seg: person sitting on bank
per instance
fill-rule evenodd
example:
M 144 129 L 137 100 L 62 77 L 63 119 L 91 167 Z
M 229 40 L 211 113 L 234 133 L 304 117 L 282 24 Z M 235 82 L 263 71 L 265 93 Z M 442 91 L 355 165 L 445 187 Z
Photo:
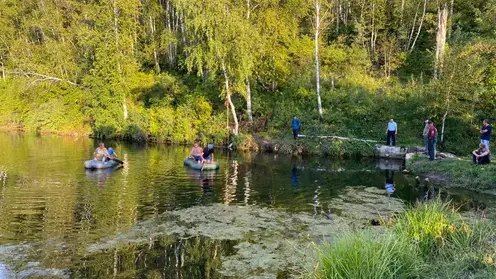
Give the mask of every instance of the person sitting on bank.
M 203 159 L 203 151 L 201 147 L 199 146 L 197 142 L 195 142 L 193 147 L 190 153 L 189 157 L 194 159 L 196 160 L 198 164 L 202 163 Z
M 208 144 L 203 150 L 203 156 L 202 154 L 203 161 L 206 161 L 206 163 L 210 163 L 214 161 L 214 153 L 213 144 Z
M 475 150 L 472 152 L 473 162 L 475 164 L 486 164 L 490 163 L 490 155 L 489 151 L 483 143 L 480 143 L 479 148 Z
M 98 148 L 96 148 L 96 149 L 93 155 L 94 155 L 94 159 L 99 161 L 103 161 L 104 162 L 108 160 L 108 157 L 110 157 L 108 150 L 105 147 L 104 143 L 100 143 Z

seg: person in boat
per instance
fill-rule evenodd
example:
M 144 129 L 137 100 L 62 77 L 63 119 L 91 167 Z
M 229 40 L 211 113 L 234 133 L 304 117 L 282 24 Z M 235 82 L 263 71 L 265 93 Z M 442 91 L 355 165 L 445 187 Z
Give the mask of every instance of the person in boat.
M 213 144 L 209 144 L 203 149 L 203 153 L 202 157 L 204 162 L 209 163 L 213 162 L 214 160 L 214 153 Z
M 117 156 L 116 152 L 115 151 L 112 147 L 109 147 L 108 150 L 108 154 L 109 154 L 108 158 L 111 160 L 115 159 Z
M 475 164 L 486 164 L 490 163 L 490 153 L 485 144 L 484 143 L 480 143 L 479 148 L 475 150 L 472 152 L 473 162 Z
M 197 162 L 199 164 L 203 162 L 203 151 L 201 147 L 199 146 L 197 142 L 195 142 L 193 147 L 190 153 L 189 157 L 195 159 Z
M 98 149 L 97 147 L 93 155 L 95 160 L 102 161 L 104 162 L 108 160 L 110 156 L 108 151 L 105 147 L 104 143 L 100 143 Z

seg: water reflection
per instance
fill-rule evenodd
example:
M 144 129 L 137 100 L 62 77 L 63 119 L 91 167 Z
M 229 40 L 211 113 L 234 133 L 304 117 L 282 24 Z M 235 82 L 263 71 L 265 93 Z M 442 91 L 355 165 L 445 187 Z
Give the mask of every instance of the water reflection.
M 293 165 L 292 172 L 292 176 L 291 178 L 292 184 L 291 184 L 294 191 L 296 192 L 298 189 L 298 170 L 296 166 L 297 165 Z
M 417 199 L 421 202 L 432 200 L 436 197 L 436 191 L 434 187 L 430 182 L 428 178 L 424 179 L 423 183 L 421 183 L 419 178 L 417 176 L 416 180 L 416 184 L 419 189 L 419 199 Z
M 208 278 L 215 279 L 224 277 L 216 271 L 221 267 L 221 258 L 234 254 L 236 241 L 222 240 L 215 240 L 204 237 L 195 237 L 184 239 L 172 236 L 163 236 L 155 240 L 151 240 L 147 245 L 134 245 L 116 248 L 112 250 L 86 256 L 81 259 L 74 259 L 76 265 L 71 270 L 71 278 L 108 278 L 107 274 L 110 269 L 112 278 L 175 278 L 179 279 L 200 278 Z
M 86 177 L 87 177 L 92 180 L 96 180 L 97 181 L 97 185 L 102 187 L 105 186 L 105 182 L 108 178 L 112 176 L 113 173 L 118 171 L 122 169 L 124 169 L 124 167 L 120 165 L 113 168 L 101 169 L 94 169 L 96 170 L 90 169 L 86 169 L 85 172 Z
M 225 173 L 226 181 L 225 179 L 224 200 L 224 204 L 228 205 L 235 201 L 236 201 L 236 193 L 238 182 L 238 167 L 239 165 L 237 160 L 236 159 L 232 159 L 226 168 Z
M 393 193 L 395 192 L 394 179 L 394 174 L 395 174 L 394 170 L 391 170 L 387 169 L 386 171 L 385 169 L 385 174 L 386 178 L 385 183 L 385 188 L 388 195 L 388 196 Z

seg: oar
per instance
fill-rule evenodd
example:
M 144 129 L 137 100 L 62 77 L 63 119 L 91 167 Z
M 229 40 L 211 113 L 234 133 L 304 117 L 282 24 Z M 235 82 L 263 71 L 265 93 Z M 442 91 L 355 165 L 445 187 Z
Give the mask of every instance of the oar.
M 124 162 L 116 158 L 110 159 L 109 157 L 109 159 L 114 161 L 120 164 L 124 164 Z

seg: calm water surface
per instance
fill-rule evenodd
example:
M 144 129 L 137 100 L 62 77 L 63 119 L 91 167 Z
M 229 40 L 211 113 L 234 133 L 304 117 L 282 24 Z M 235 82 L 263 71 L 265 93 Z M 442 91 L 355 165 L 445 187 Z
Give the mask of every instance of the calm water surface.
M 343 215 L 343 207 L 336 207 L 335 199 L 344 193 L 356 189 L 373 188 L 383 195 L 409 204 L 425 194 L 413 187 L 414 181 L 402 175 L 398 170 L 386 170 L 378 168 L 379 163 L 372 161 L 348 161 L 319 158 L 298 159 L 286 156 L 250 153 L 236 154 L 217 149 L 215 157 L 220 164 L 219 171 L 202 173 L 185 168 L 182 163 L 190 148 L 159 145 L 138 145 L 108 142 L 126 164 L 117 170 L 85 171 L 82 163 L 90 157 L 97 144 L 93 140 L 0 133 L 0 171 L 5 175 L 0 180 L 0 253 L 15 253 L 21 248 L 24 254 L 0 264 L 0 278 L 19 277 L 43 277 L 102 278 L 223 278 L 215 271 L 219 266 L 221 257 L 235 253 L 234 243 L 199 237 L 180 239 L 171 236 L 154 239 L 146 246 L 138 245 L 90 254 L 85 247 L 103 237 L 124 232 L 140 222 L 169 211 L 193 206 L 220 203 L 228 205 L 254 205 L 294 212 L 307 212 L 323 219 L 322 213 Z M 339 200 L 351 205 L 365 202 L 349 196 Z M 393 182 L 396 190 L 389 194 L 384 185 Z M 463 194 L 458 200 L 474 199 L 470 194 Z

